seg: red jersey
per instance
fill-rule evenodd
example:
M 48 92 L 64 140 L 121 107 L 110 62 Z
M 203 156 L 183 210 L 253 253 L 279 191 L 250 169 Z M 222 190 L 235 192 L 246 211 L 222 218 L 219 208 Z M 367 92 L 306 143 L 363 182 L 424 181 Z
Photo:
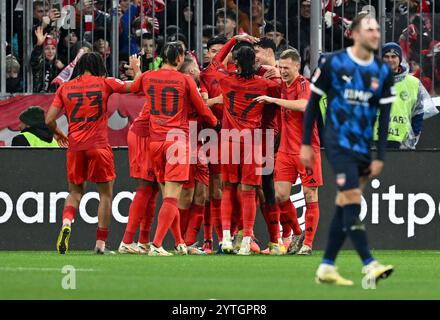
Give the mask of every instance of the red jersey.
M 220 83 L 224 96 L 224 111 L 222 128 L 229 129 L 237 129 L 240 131 L 246 129 L 254 129 L 261 128 L 262 113 L 264 107 L 264 103 L 259 103 L 253 99 L 262 95 L 267 95 L 275 97 L 279 97 L 279 85 L 273 81 L 264 79 L 256 75 L 250 79 L 244 79 L 235 74 L 221 78 Z
M 304 112 L 295 111 L 282 107 L 281 109 L 282 117 L 282 124 L 281 139 L 279 151 L 289 154 L 299 155 L 302 142 Z M 299 75 L 288 88 L 285 82 L 282 84 L 281 99 L 292 100 L 309 99 L 311 94 L 309 81 L 301 75 Z M 320 142 L 316 122 L 315 122 L 311 146 L 319 152 Z
M 218 81 L 218 73 L 221 72 L 224 74 L 228 74 L 222 70 L 224 67 L 223 62 L 236 42 L 234 38 L 226 44 L 223 47 L 216 55 L 212 60 L 210 64 L 201 72 L 200 77 L 200 85 L 202 93 L 207 93 L 210 100 L 222 94 L 222 91 Z M 216 104 L 210 107 L 215 116 L 219 119 L 223 118 L 223 104 Z
M 166 137 L 168 132 L 173 129 L 180 129 L 188 138 L 189 130 L 189 115 L 192 111 L 190 105 L 192 104 L 201 118 L 208 122 L 210 126 L 215 127 L 217 123 L 217 119 L 206 105 L 201 97 L 195 82 L 191 77 L 174 70 L 166 69 L 162 69 L 146 72 L 133 83 L 131 87 L 131 92 L 136 92 L 143 91 L 146 96 L 148 108 L 150 112 L 150 133 L 151 141 L 166 141 Z
M 148 137 L 149 135 L 149 131 L 150 111 L 147 103 L 145 103 L 141 111 L 138 116 L 133 122 L 130 128 L 131 131 L 137 135 L 143 137 Z
M 200 77 L 200 82 L 201 92 L 207 93 L 209 98 L 210 99 L 214 98 L 222 94 L 221 88 L 218 81 L 216 76 L 217 72 L 216 67 L 212 64 L 211 64 L 201 72 Z M 211 106 L 211 110 L 212 110 L 214 114 L 218 119 L 222 119 L 223 115 L 223 104 L 216 104 Z
M 273 129 L 276 137 L 280 133 L 281 117 L 281 111 L 279 106 L 275 104 L 265 104 L 263 111 L 261 128 L 263 129 L 263 134 L 265 131 L 265 129 Z M 263 77 L 267 71 L 264 67 L 260 67 L 257 71 L 257 75 Z M 282 80 L 278 77 L 273 77 L 269 79 L 276 82 L 281 86 Z
M 124 93 L 127 87 L 125 82 L 114 78 L 107 78 L 88 75 L 83 75 L 65 83 L 58 88 L 52 105 L 57 108 L 64 109 L 68 120 L 69 130 L 68 136 L 69 140 L 69 150 L 74 151 L 86 150 L 96 148 L 104 148 L 108 146 L 108 128 L 107 101 L 109 97 L 113 92 Z

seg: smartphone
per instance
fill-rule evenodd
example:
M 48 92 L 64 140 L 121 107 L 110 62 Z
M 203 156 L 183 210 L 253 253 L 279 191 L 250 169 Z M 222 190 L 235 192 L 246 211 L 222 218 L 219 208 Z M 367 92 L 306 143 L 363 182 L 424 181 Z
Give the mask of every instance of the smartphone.
M 61 13 L 61 3 L 59 2 L 55 2 L 52 4 L 52 8 L 58 10 L 59 13 Z

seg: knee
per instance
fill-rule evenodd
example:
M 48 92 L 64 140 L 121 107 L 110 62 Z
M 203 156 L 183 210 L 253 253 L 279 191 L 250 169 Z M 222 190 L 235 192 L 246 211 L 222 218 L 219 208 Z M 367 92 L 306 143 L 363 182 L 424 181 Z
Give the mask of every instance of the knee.
M 276 187 L 275 192 L 275 199 L 277 203 L 281 203 L 286 201 L 290 199 L 290 189 L 288 190 L 285 188 Z

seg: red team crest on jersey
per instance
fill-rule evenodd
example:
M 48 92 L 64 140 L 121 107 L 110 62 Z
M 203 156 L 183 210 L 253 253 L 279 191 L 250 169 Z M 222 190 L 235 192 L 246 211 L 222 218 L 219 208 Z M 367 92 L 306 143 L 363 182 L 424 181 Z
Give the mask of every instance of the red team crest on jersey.
M 375 91 L 376 90 L 378 89 L 379 85 L 379 79 L 378 79 L 374 77 L 372 77 L 371 82 L 370 88 Z

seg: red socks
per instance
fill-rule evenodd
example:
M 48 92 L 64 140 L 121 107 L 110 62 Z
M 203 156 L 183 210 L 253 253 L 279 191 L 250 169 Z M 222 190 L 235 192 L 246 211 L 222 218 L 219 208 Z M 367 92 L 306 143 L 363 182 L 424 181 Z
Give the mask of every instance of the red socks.
M 164 239 L 168 230 L 174 222 L 176 215 L 179 215 L 179 211 L 177 207 L 177 199 L 168 197 L 163 199 L 163 201 L 158 217 L 158 222 L 154 239 L 153 243 L 157 247 L 161 247 Z
M 201 226 L 204 216 L 205 210 L 205 206 L 203 205 L 192 204 L 190 210 L 190 216 L 185 236 L 185 243 L 189 246 L 193 244 L 197 241 L 197 237 L 200 230 Z
M 106 242 L 108 237 L 109 229 L 107 228 L 102 228 L 98 227 L 96 233 L 96 240 L 100 240 Z
M 172 235 L 175 241 L 175 246 L 184 243 L 184 239 L 183 239 L 180 227 L 180 215 L 178 214 L 175 216 L 170 228 Z
M 267 205 L 268 204 L 263 204 L 262 206 L 262 210 L 264 218 L 266 222 L 270 240 L 270 242 L 277 243 L 280 236 L 280 230 L 279 226 L 280 214 L 279 206 L 277 204 L 273 204 Z
M 211 203 L 210 207 L 211 211 L 211 220 L 216 230 L 218 241 L 221 242 L 222 240 L 223 232 L 222 223 L 221 206 L 222 200 L 220 199 L 211 199 L 210 203 Z M 212 233 L 211 235 L 211 240 L 212 238 Z
M 294 233 L 294 235 L 300 235 L 302 231 L 300 227 L 298 222 L 296 208 L 294 207 L 292 202 L 289 199 L 279 204 L 281 220 L 282 218 L 292 229 Z
M 156 184 L 152 189 L 152 193 L 149 200 L 147 207 L 147 213 L 144 217 L 141 222 L 138 242 L 142 244 L 146 244 L 151 241 L 150 240 L 150 233 L 151 227 L 153 223 L 156 209 L 156 203 L 159 190 L 158 186 Z
M 224 186 L 223 194 L 221 202 L 221 213 L 222 229 L 225 230 L 231 230 L 231 220 L 233 209 L 233 205 L 235 201 L 237 188 L 236 186 L 235 186 L 228 185 Z
M 210 202 L 205 202 L 205 207 L 203 219 L 204 233 L 204 241 L 208 240 L 212 240 L 212 223 L 214 219 L 215 218 L 211 217 L 211 206 Z
M 138 186 L 135 196 L 130 206 L 128 222 L 126 226 L 125 233 L 123 238 L 123 242 L 130 245 L 133 241 L 134 236 L 143 218 L 147 213 L 147 209 L 148 203 L 152 193 L 152 186 Z
M 189 221 L 190 217 L 190 208 L 186 209 L 183 209 L 179 208 L 180 222 L 180 227 L 181 233 L 184 237 L 185 236 Z
M 255 221 L 256 215 L 256 190 L 250 190 L 248 191 L 241 191 L 241 200 L 243 216 L 243 221 L 244 237 L 251 237 L 253 234 L 253 229 Z
M 65 206 L 63 210 L 63 220 L 65 219 L 69 219 L 72 223 L 72 221 L 75 217 L 77 209 L 75 207 L 71 206 Z
M 314 236 L 315 236 L 318 225 L 320 212 L 319 211 L 319 207 L 318 202 L 314 202 L 310 203 L 306 203 L 305 226 L 305 236 L 304 245 L 306 245 L 312 248 Z

